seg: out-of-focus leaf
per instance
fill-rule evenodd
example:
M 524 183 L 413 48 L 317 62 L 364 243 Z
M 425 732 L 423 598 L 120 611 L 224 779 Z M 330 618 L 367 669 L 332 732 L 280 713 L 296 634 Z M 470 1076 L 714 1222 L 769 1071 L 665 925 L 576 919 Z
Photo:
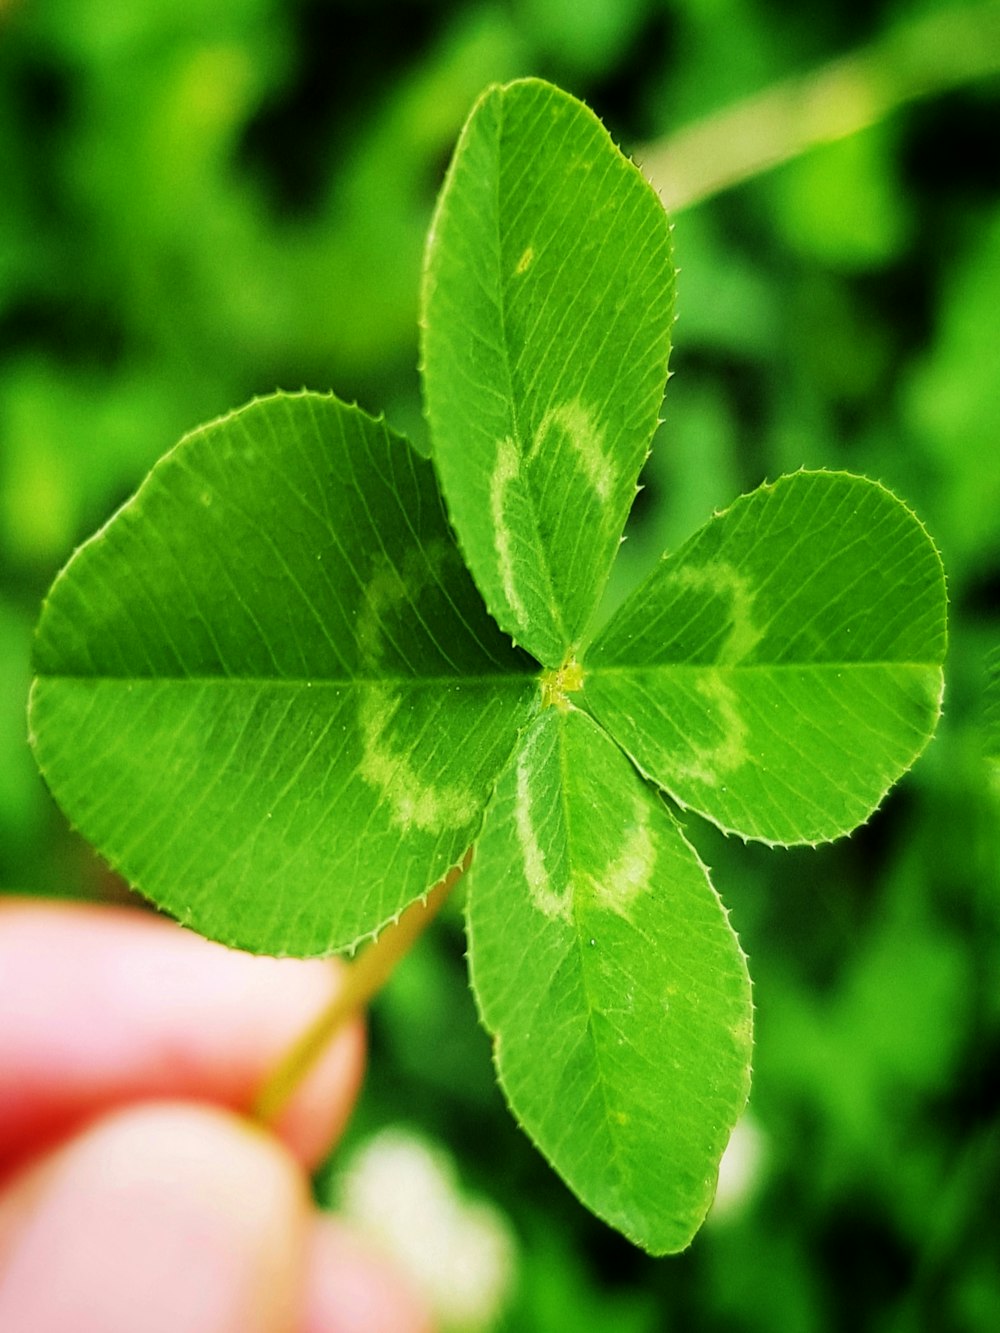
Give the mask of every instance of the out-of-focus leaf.
M 905 242 L 910 224 L 895 174 L 895 136 L 890 128 L 883 125 L 824 145 L 785 166 L 769 184 L 775 195 L 774 217 L 793 248 L 827 265 L 848 271 L 875 268 L 894 258 Z
M 995 333 L 997 311 L 1000 307 L 1000 211 L 996 211 L 974 238 L 946 279 L 937 337 L 929 354 L 919 363 L 906 388 L 905 408 L 910 424 L 930 458 L 936 474 L 929 490 L 940 515 L 940 538 L 945 556 L 958 573 L 1000 564 L 1000 348 L 1000 339 Z

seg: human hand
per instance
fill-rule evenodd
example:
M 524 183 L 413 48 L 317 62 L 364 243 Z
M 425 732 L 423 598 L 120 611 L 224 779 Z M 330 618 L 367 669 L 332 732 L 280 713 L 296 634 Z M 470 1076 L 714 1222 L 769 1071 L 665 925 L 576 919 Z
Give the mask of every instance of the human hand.
M 329 1000 L 339 981 L 333 963 L 257 958 L 215 946 L 160 919 L 125 909 L 0 899 L 0 1331 L 25 1333 L 427 1333 L 430 1323 L 404 1282 L 341 1224 L 312 1207 L 307 1176 L 343 1129 L 361 1080 L 365 1044 L 360 1019 L 341 1032 L 268 1134 L 243 1117 L 270 1067 Z

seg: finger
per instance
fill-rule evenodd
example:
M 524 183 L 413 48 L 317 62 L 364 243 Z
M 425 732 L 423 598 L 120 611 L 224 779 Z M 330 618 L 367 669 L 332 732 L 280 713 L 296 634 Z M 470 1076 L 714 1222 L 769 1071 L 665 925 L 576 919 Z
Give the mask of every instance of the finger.
M 431 1333 L 432 1324 L 423 1303 L 402 1276 L 392 1269 L 345 1226 L 331 1216 L 316 1216 L 308 1253 L 305 1307 L 301 1333 Z
M 163 919 L 136 910 L 10 900 L 0 906 L 0 1134 L 0 1172 L 73 1132 L 94 1115 L 136 1099 L 164 1097 L 212 1101 L 235 1110 L 246 1110 L 278 1058 L 330 1000 L 339 983 L 337 965 L 329 961 L 280 960 L 256 957 L 213 944 Z M 295 1095 L 273 1128 L 308 1167 L 319 1161 L 346 1121 L 361 1079 L 364 1033 L 356 1020 L 339 1035 Z
M 0 1328 L 26 1333 L 196 1333 L 297 1333 L 301 1325 L 301 1301 L 311 1210 L 304 1172 L 283 1146 L 231 1114 L 206 1107 L 159 1103 L 112 1113 L 16 1180 L 0 1205 Z

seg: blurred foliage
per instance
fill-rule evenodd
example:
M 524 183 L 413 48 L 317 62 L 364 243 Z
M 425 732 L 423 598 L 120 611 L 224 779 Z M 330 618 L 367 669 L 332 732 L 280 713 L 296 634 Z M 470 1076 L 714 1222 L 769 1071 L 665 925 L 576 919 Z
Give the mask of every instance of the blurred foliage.
M 727 894 L 755 976 L 759 1031 L 751 1109 L 764 1149 L 757 1181 L 676 1260 L 648 1261 L 583 1212 L 520 1135 L 504 1109 L 466 986 L 457 911 L 414 954 L 375 1010 L 369 1086 L 352 1135 L 404 1119 L 453 1151 L 463 1183 L 507 1210 L 520 1246 L 520 1281 L 503 1326 L 519 1330 L 807 1330 L 972 1331 L 1000 1329 L 1000 1120 L 1000 787 L 983 739 L 988 656 L 1000 642 L 1000 205 L 995 157 L 1000 81 L 993 75 L 912 103 L 859 134 L 823 145 L 677 216 L 680 312 L 672 384 L 612 598 L 738 491 L 799 466 L 857 469 L 882 480 L 914 506 L 942 548 L 951 586 L 952 636 L 944 726 L 929 752 L 875 818 L 851 839 L 816 851 L 770 852 L 691 830 Z M 735 100 L 882 39 L 941 6 L 926 0 L 884 0 L 866 7 L 756 0 L 232 0 L 1 0 L 0 18 L 0 887 L 19 892 L 113 896 L 122 892 L 58 818 L 35 775 L 23 736 L 30 633 L 40 595 L 67 554 L 125 498 L 154 459 L 186 429 L 274 387 L 332 387 L 422 438 L 416 374 L 416 302 L 423 237 L 453 138 L 481 86 L 522 73 L 544 74 L 589 100 L 625 147 L 658 140 Z

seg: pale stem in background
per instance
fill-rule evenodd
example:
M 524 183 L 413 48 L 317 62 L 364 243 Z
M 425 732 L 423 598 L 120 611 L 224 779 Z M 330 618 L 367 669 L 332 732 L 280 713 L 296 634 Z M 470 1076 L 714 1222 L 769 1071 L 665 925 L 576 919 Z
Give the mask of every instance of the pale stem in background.
M 936 13 L 892 31 L 864 50 L 835 60 L 807 74 L 787 79 L 734 105 L 722 109 L 661 140 L 635 149 L 633 155 L 672 213 L 687 208 L 820 145 L 847 137 L 875 124 L 904 104 L 1000 72 L 1000 5 L 995 2 Z

